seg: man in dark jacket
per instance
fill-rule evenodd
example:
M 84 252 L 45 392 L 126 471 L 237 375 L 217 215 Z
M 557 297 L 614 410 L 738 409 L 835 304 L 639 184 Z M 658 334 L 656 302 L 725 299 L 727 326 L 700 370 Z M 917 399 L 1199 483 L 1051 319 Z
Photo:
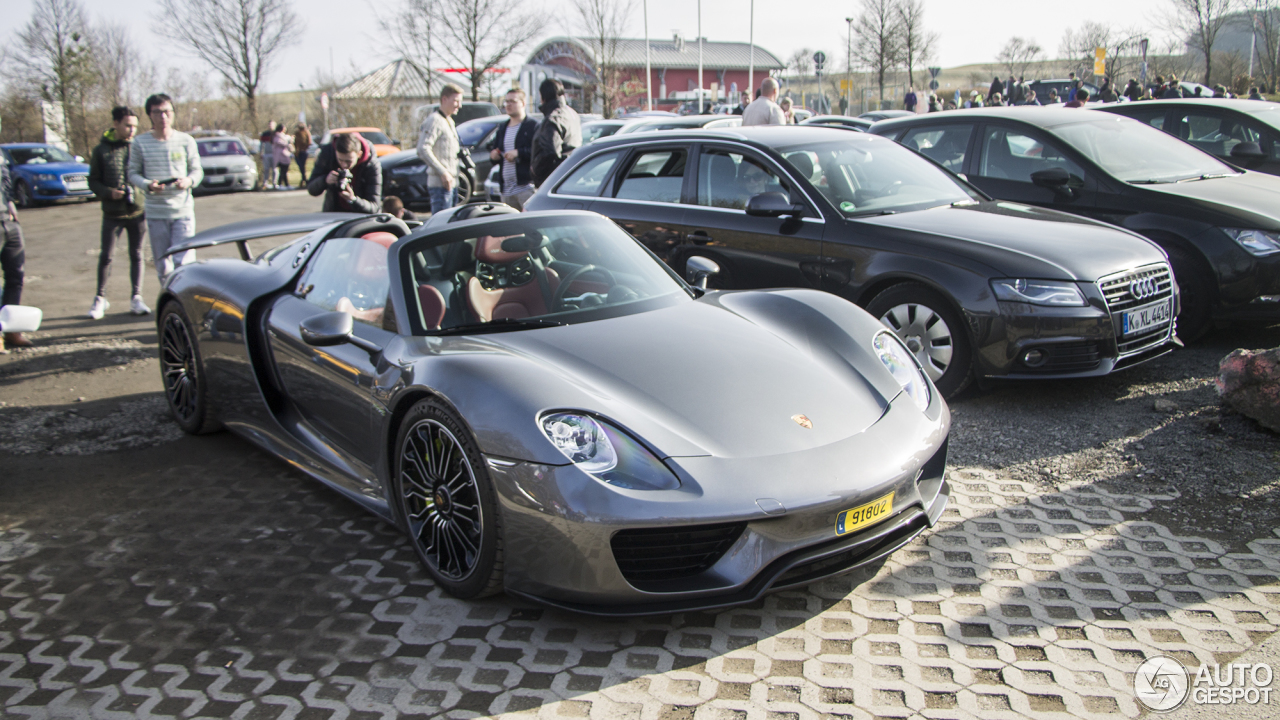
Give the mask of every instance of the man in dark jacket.
M 89 163 L 88 185 L 101 200 L 103 214 L 97 291 L 88 316 L 95 320 L 102 319 L 109 305 L 106 294 L 115 243 L 123 231 L 128 236 L 131 286 L 131 312 L 136 315 L 144 315 L 150 312 L 142 297 L 142 281 L 144 266 L 142 243 L 145 232 L 144 207 L 136 201 L 134 188 L 128 184 L 128 167 L 131 142 L 137 130 L 139 120 L 129 107 L 119 106 L 112 110 L 113 127 L 105 132 L 102 140 L 92 151 Z
M 325 195 L 322 208 L 323 212 L 377 213 L 381 211 L 382 186 L 382 173 L 380 163 L 371 144 L 358 133 L 340 133 L 333 136 L 331 143 L 322 146 L 307 185 L 308 192 L 313 196 Z
M 506 93 L 503 106 L 510 119 L 506 125 L 502 126 L 489 146 L 491 161 L 500 164 L 501 201 L 519 210 L 523 210 L 524 205 L 535 192 L 531 169 L 532 144 L 538 123 L 525 115 L 525 92 L 521 89 L 512 89 Z
M 563 160 L 582 144 L 581 125 L 579 116 L 567 103 L 564 98 L 565 93 L 563 85 L 559 80 L 548 78 L 541 83 L 539 90 L 542 101 L 540 109 L 545 118 L 537 128 L 533 141 L 531 169 L 535 186 L 540 186 L 550 176 Z
M 0 157 L 0 268 L 3 272 L 3 291 L 0 295 L 0 307 L 11 304 L 20 304 L 24 281 L 25 248 L 23 234 L 12 199 L 12 186 L 7 164 Z M 6 347 L 31 347 L 32 343 L 21 332 L 4 333 L 0 341 L 0 353 L 8 353 Z

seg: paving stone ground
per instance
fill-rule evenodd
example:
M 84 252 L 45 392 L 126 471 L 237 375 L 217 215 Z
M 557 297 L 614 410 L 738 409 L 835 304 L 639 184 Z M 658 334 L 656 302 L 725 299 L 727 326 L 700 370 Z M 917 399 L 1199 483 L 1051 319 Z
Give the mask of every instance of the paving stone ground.
M 1082 485 L 1043 495 L 989 471 L 960 468 L 950 473 L 956 495 L 943 523 L 879 567 L 769 597 L 748 608 L 627 620 L 598 619 L 552 610 L 504 597 L 466 603 L 442 594 L 419 569 L 412 552 L 395 530 L 236 439 L 214 440 L 233 450 L 218 467 L 180 465 L 136 474 L 125 491 L 105 495 L 94 512 L 68 514 L 11 505 L 0 511 L 0 716 L 8 718 L 303 718 L 512 717 L 673 719 L 1136 717 L 1131 675 L 1146 656 L 1171 655 L 1190 665 L 1228 661 L 1280 627 L 1280 538 L 1257 539 L 1241 554 L 1140 519 L 1153 500 Z

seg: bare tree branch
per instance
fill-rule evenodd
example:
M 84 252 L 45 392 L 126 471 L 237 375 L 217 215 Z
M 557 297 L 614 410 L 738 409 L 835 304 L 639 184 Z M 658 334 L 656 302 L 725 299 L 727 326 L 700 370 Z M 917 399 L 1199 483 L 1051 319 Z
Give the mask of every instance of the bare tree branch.
M 869 69 L 877 79 L 880 100 L 883 104 L 885 78 L 902 64 L 903 50 L 903 35 L 897 0 L 861 0 L 862 9 L 854 24 L 854 60 L 860 65 Z
M 1212 73 L 1213 48 L 1219 34 L 1229 20 L 1231 13 L 1235 10 L 1236 0 L 1169 0 L 1173 13 L 1169 21 L 1172 29 L 1193 49 L 1203 54 L 1205 63 L 1204 83 L 1209 84 Z
M 486 74 L 501 64 L 519 47 L 540 34 L 546 22 L 545 15 L 528 9 L 528 4 L 515 0 L 438 0 L 436 5 L 437 23 L 442 39 L 438 44 L 441 54 L 461 66 L 471 86 L 473 100 L 477 100 Z
M 572 4 L 577 14 L 578 23 L 586 33 L 585 41 L 594 58 L 596 81 L 594 90 L 601 100 L 603 117 L 611 118 L 620 99 L 621 71 L 617 61 L 619 41 L 627 26 L 635 8 L 635 0 L 573 0 Z
M 901 59 L 907 70 L 909 86 L 915 87 L 914 74 L 915 67 L 923 65 L 932 57 L 933 49 L 939 38 L 938 33 L 927 31 L 924 26 L 924 0 L 898 0 L 896 9 L 901 35 Z
M 1032 39 L 1015 36 L 1009 39 L 996 57 L 997 62 L 1004 66 L 1010 76 L 1021 78 L 1026 76 L 1028 67 L 1043 57 L 1043 48 Z

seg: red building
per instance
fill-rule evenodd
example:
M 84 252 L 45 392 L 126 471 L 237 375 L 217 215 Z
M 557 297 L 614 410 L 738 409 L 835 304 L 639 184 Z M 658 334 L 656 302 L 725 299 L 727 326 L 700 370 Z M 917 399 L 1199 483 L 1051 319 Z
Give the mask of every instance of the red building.
M 701 48 L 702 85 L 707 97 L 736 103 L 738 92 L 749 89 L 749 73 L 754 72 L 754 85 L 758 87 L 763 78 L 786 67 L 776 56 L 760 47 L 746 43 L 687 40 L 677 35 L 669 40 L 650 39 L 649 44 L 650 83 L 655 109 L 670 109 L 683 101 L 697 98 L 699 57 Z M 600 111 L 598 97 L 588 109 L 585 94 L 597 81 L 599 42 L 584 38 L 556 37 L 545 41 L 536 48 L 520 71 L 520 84 L 537 104 L 537 87 L 547 78 L 556 78 L 565 84 L 572 105 L 582 111 Z M 618 107 L 643 108 L 646 100 L 645 74 L 646 48 L 644 39 L 619 39 L 605 43 L 622 73 Z

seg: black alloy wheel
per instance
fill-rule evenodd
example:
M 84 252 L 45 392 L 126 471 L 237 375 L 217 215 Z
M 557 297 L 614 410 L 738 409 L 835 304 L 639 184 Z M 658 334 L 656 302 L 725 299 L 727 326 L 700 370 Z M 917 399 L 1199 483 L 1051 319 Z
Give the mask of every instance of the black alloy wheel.
M 1192 342 L 1201 338 L 1209 331 L 1212 325 L 1210 280 L 1206 276 L 1208 271 L 1187 252 L 1178 248 L 1166 248 L 1175 279 L 1179 287 L 1180 295 L 1180 312 L 1177 318 L 1177 336 L 1184 342 Z
M 944 398 L 953 397 L 966 387 L 972 379 L 972 357 L 969 340 L 959 316 L 945 299 L 935 291 L 919 283 L 906 283 L 891 287 L 877 295 L 867 306 L 867 311 L 893 330 L 917 359 Z
M 452 411 L 435 400 L 424 400 L 415 405 L 404 418 L 398 435 L 393 491 L 396 508 L 419 559 L 437 584 L 454 596 L 465 599 L 481 597 L 501 591 L 503 571 L 500 522 L 491 482 L 485 469 L 476 443 Z
M 457 188 L 458 192 L 457 201 L 460 204 L 465 204 L 471 201 L 474 187 L 474 183 L 469 172 L 463 170 L 458 173 L 457 182 Z
M 24 209 L 31 208 L 36 204 L 29 188 L 25 182 L 19 181 L 15 183 L 14 191 L 17 201 L 17 206 Z
M 171 301 L 162 311 L 159 321 L 160 340 L 159 345 L 159 356 L 162 379 L 167 401 L 172 414 L 180 427 L 189 434 L 204 434 L 218 429 L 220 424 L 209 408 L 202 361 L 189 323 L 179 305 Z

